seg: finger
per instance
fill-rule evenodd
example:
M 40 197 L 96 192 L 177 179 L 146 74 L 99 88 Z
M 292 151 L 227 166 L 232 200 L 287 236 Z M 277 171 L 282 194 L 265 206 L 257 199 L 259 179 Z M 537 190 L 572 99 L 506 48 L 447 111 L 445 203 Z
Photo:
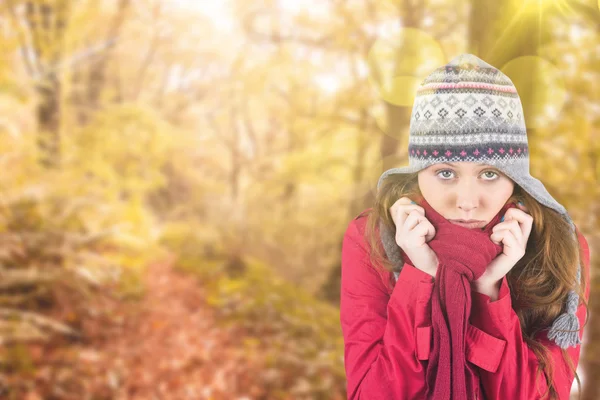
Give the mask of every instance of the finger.
M 413 204 L 411 199 L 407 197 L 401 197 L 400 199 L 396 200 L 396 201 L 390 208 L 390 213 L 394 214 L 402 210 L 416 210 L 421 211 L 424 215 L 424 208 L 416 204 Z M 408 211 L 407 214 L 410 212 L 411 211 Z
M 420 206 L 408 204 L 400 204 L 398 200 L 390 209 L 390 214 L 395 223 L 397 227 L 404 225 L 407 217 L 411 212 L 416 211 L 420 213 L 420 214 L 424 216 L 424 209 Z
M 429 227 L 427 222 L 425 221 L 427 220 L 422 220 L 411 232 L 414 234 L 425 237 L 425 241 L 427 242 L 427 239 L 430 234 L 430 231 L 432 227 Z
M 511 250 L 515 253 L 522 253 L 523 249 L 521 245 L 515 236 L 514 236 L 512 231 L 507 230 L 503 232 L 503 236 L 501 241 L 505 249 L 507 249 Z M 503 252 L 507 253 L 507 251 Z
M 407 211 L 403 208 L 407 206 L 401 205 L 398 199 L 390 208 L 390 214 L 392 218 L 396 225 L 397 229 L 403 226 L 405 222 L 406 218 L 408 214 L 404 211 Z
M 529 214 L 519 208 L 511 208 L 506 211 L 505 216 L 505 221 L 515 220 L 519 222 L 520 228 L 524 237 L 529 237 L 532 227 L 533 221 L 533 217 Z M 521 207 L 518 204 L 517 207 Z
M 522 228 L 518 221 L 511 219 L 512 220 L 505 221 L 493 227 L 492 231 L 497 232 L 503 231 L 507 230 L 512 232 L 516 239 L 520 242 L 523 240 L 523 233 Z
M 522 210 L 527 215 L 523 218 L 525 218 L 525 222 L 523 226 L 523 231 L 524 237 L 529 238 L 530 234 L 532 230 L 533 222 L 533 217 L 529 212 L 528 208 L 524 205 L 518 204 L 517 202 L 517 207 Z
M 505 241 L 506 232 L 510 232 L 507 230 L 499 230 L 501 231 L 494 232 L 494 233 L 490 235 L 490 238 L 494 243 L 499 244 L 503 244 L 504 239 Z
M 490 240 L 496 244 L 501 244 L 502 236 L 503 238 L 502 232 L 495 232 L 490 235 Z
M 490 236 L 490 241 L 491 239 L 494 243 L 499 244 L 501 243 L 501 240 L 503 236 L 503 231 L 493 231 L 493 232 Z
M 406 218 L 405 222 L 404 223 L 403 228 L 406 233 L 411 232 L 413 228 L 415 228 L 419 223 L 425 219 L 425 217 L 421 215 L 418 211 L 413 210 L 410 213 Z
M 504 229 L 499 229 L 495 231 L 490 235 L 490 239 L 497 244 L 501 244 L 503 241 L 508 231 L 508 233 L 512 234 L 512 233 L 509 229 L 505 227 Z
M 508 232 L 512 235 L 519 238 L 518 240 L 521 241 L 522 239 L 522 232 L 520 228 L 516 226 L 517 222 L 513 222 L 512 224 L 509 223 L 502 226 L 500 226 L 496 229 L 492 230 L 494 234 L 503 235 L 507 233 L 505 232 Z
M 425 234 L 425 238 L 426 242 L 428 242 L 434 238 L 436 233 L 436 232 L 435 228 L 427 218 L 426 218 L 420 223 L 428 228 Z
M 429 242 L 435 237 L 436 231 L 434 227 L 428 219 L 424 217 L 419 217 L 417 225 L 406 233 L 416 234 L 424 237 L 425 243 Z
M 519 242 L 515 236 L 513 230 L 505 229 L 494 233 L 490 235 L 490 239 L 495 242 L 499 244 L 501 243 L 505 246 L 509 248 L 514 248 L 519 249 Z
M 397 200 L 396 201 L 392 207 L 406 207 L 404 206 L 416 207 L 424 211 L 423 207 L 422 207 L 416 203 L 411 199 L 409 197 L 403 196 L 405 197 L 402 197 Z

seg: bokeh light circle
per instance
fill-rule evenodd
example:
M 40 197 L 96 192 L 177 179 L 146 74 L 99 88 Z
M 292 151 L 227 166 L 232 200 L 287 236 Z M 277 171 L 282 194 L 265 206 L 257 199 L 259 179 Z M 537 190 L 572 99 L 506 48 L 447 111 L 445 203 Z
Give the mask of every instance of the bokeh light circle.
M 369 79 L 372 85 L 377 89 L 378 93 L 385 101 L 398 106 L 413 106 L 416 89 L 423 79 L 436 68 L 446 63 L 441 45 L 429 34 L 421 30 L 413 28 L 403 28 L 391 37 L 381 37 L 375 41 L 368 53 L 367 62 L 369 69 Z
M 533 128 L 543 128 L 553 125 L 559 117 L 567 97 L 567 93 L 561 71 L 549 61 L 539 56 L 523 56 L 514 59 L 505 64 L 501 69 L 512 81 L 517 89 L 523 108 L 527 126 Z

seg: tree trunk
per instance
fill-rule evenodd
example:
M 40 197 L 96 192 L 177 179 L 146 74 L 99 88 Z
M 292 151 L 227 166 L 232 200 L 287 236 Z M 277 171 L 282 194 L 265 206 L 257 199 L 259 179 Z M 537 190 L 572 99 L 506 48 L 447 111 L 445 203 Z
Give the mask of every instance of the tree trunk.
M 25 4 L 25 21 L 31 33 L 31 41 L 30 45 L 36 65 L 36 69 L 40 76 L 37 82 L 36 87 L 40 100 L 36 111 L 39 129 L 38 140 L 39 162 L 47 168 L 54 168 L 59 166 L 61 157 L 60 152 L 61 102 L 61 83 L 57 70 L 62 54 L 64 33 L 70 10 L 70 3 L 66 0 L 59 0 L 52 5 L 42 2 L 36 2 L 30 1 Z

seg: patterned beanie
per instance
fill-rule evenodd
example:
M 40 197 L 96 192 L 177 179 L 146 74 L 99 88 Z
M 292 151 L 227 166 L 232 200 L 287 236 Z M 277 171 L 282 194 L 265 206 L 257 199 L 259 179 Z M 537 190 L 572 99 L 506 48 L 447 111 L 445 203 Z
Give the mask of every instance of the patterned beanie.
M 530 175 L 527 133 L 522 106 L 517 90 L 507 75 L 472 54 L 461 54 L 450 61 L 447 65 L 437 68 L 423 81 L 417 90 L 410 122 L 409 143 L 409 166 L 386 170 L 378 179 L 378 190 L 386 177 L 392 174 L 414 173 L 436 163 L 464 161 L 485 163 L 496 167 L 542 204 L 557 211 L 570 225 L 575 241 L 577 237 L 575 225 L 564 207 L 552 197 L 541 182 Z M 572 289 L 567 295 L 565 312 L 557 317 L 548 332 L 548 338 L 564 348 L 581 344 L 579 336 L 579 322 L 576 313 L 580 296 Z M 389 259 L 399 271 L 404 263 L 392 232 L 381 221 L 380 232 L 383 247 Z M 581 277 L 581 270 L 577 270 L 577 282 Z M 400 272 L 394 272 L 397 280 Z

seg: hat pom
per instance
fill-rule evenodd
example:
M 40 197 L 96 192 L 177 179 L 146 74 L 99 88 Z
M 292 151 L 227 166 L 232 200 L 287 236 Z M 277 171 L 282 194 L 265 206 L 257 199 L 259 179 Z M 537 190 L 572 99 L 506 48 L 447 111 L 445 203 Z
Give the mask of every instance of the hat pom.
M 555 320 L 547 335 L 549 339 L 554 341 L 556 344 L 565 349 L 571 346 L 574 347 L 582 343 L 579 337 L 579 320 L 575 314 L 567 313 L 563 313 Z
M 580 324 L 579 320 L 576 314 L 577 305 L 580 297 L 572 290 L 568 293 L 567 300 L 567 311 L 555 319 L 547 335 L 550 340 L 552 340 L 562 348 L 574 347 L 582 343 L 579 336 Z

